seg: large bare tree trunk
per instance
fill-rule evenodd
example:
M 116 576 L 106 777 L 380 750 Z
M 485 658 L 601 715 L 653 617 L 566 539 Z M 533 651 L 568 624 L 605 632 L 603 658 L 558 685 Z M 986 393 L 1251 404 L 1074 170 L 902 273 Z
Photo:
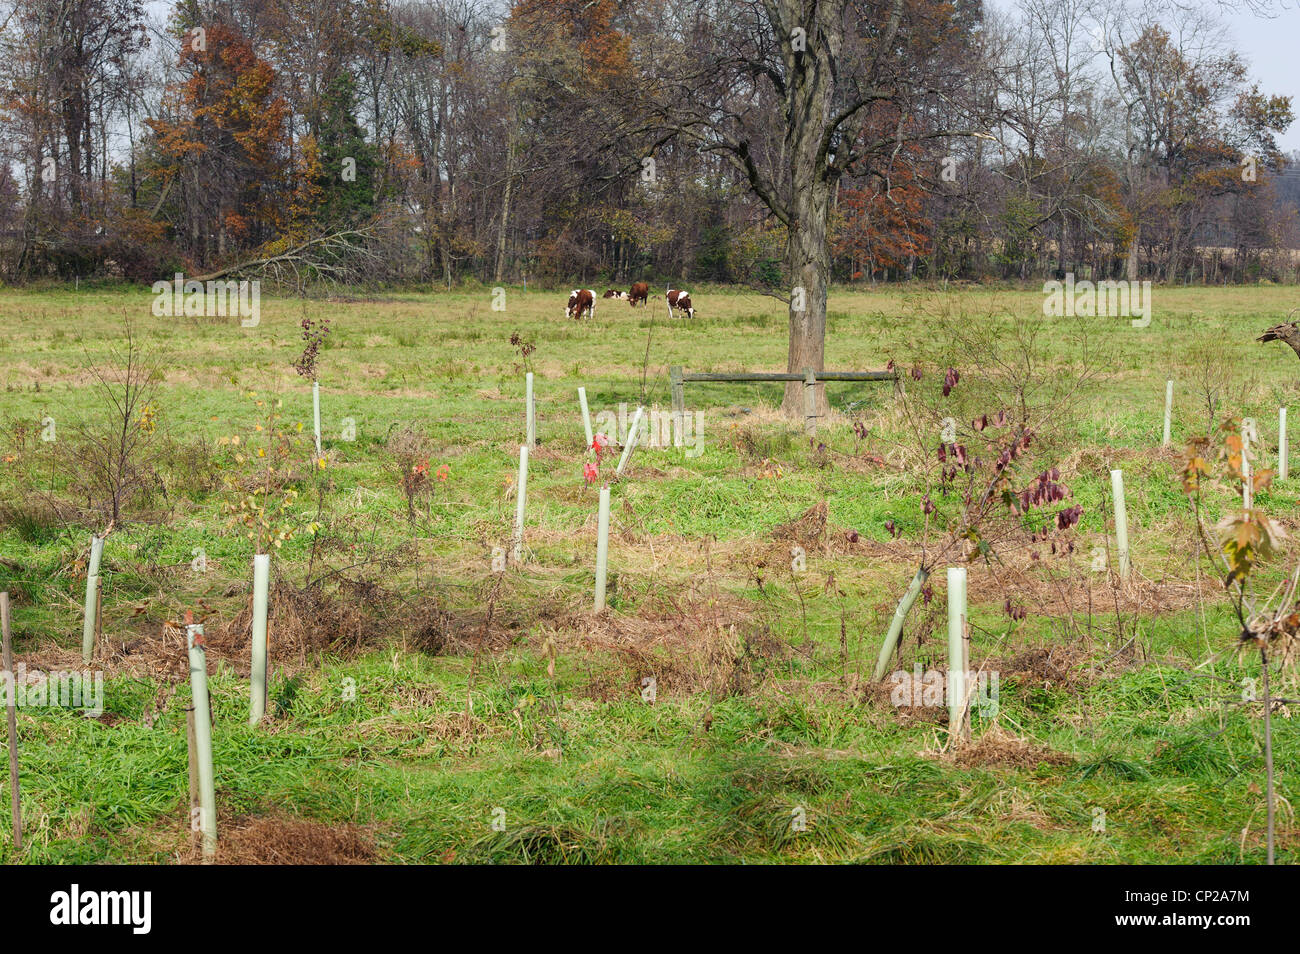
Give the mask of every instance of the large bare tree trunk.
M 814 4 L 809 11 L 802 0 L 782 0 L 777 22 L 788 36 L 793 27 L 809 22 L 808 13 L 814 15 L 809 40 L 802 52 L 786 47 L 788 79 L 787 126 L 782 147 L 791 169 L 788 233 L 784 264 L 790 281 L 788 372 L 799 372 L 806 368 L 824 370 L 827 291 L 829 264 L 827 237 L 830 204 L 836 179 L 829 170 L 825 136 L 831 124 L 833 82 L 842 40 L 843 3 Z M 787 382 L 782 409 L 788 417 L 801 417 L 805 412 L 802 382 Z M 828 412 L 824 386 L 817 386 L 817 414 Z
M 827 245 L 829 212 L 838 180 L 852 170 L 865 171 L 870 160 L 886 161 L 905 140 L 901 123 L 895 136 L 868 136 L 878 104 L 894 102 L 910 116 L 897 80 L 904 75 L 908 44 L 896 42 L 905 10 L 904 0 L 882 1 L 870 26 L 856 22 L 851 37 L 857 55 L 841 60 L 849 23 L 859 18 L 846 12 L 849 0 L 763 0 L 734 6 L 762 13 L 759 34 L 770 28 L 771 44 L 759 37 L 758 48 L 735 59 L 730 42 L 710 68 L 717 77 L 744 90 L 755 80 L 767 76 L 781 104 L 783 132 L 779 150 L 752 149 L 752 130 L 720 116 L 714 103 L 680 98 L 677 88 L 657 99 L 653 108 L 665 126 L 724 156 L 745 175 L 752 190 L 787 230 L 784 266 L 789 302 L 788 372 L 824 371 L 827 296 L 831 258 Z M 787 384 L 781 411 L 798 419 L 805 413 L 802 378 Z M 829 411 L 823 386 L 816 393 L 818 415 Z M 754 38 L 737 39 L 735 50 L 747 49 Z
M 793 214 L 786 247 L 786 269 L 793 283 L 789 312 L 789 341 L 787 371 L 800 372 L 808 366 L 819 372 L 824 369 L 828 266 L 827 219 L 831 189 L 825 179 L 814 172 L 804 183 L 795 185 L 792 206 Z M 802 382 L 787 382 L 782 409 L 787 416 L 801 417 L 805 414 Z M 817 386 L 818 415 L 828 411 L 824 385 Z M 797 162 L 794 170 L 798 184 L 801 171 Z

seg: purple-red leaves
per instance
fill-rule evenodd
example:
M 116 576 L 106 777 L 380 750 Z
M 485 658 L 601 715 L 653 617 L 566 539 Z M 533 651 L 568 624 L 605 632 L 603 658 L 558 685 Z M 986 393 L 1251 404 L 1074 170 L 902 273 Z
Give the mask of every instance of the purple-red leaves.
M 1057 517 L 1057 528 L 1061 530 L 1067 530 L 1076 525 L 1081 517 L 1083 510 L 1082 505 L 1076 505 L 1073 507 L 1064 509 L 1058 512 Z

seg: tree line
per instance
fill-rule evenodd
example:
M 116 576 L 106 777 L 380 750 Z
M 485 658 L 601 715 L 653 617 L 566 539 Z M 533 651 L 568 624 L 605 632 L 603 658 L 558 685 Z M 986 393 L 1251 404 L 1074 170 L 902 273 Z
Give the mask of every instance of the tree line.
M 1037 278 L 1067 271 L 1091 277 L 1217 282 L 1295 280 L 1300 259 L 1300 155 L 1284 156 L 1275 140 L 1292 122 L 1292 102 L 1253 83 L 1248 62 L 1226 44 L 1212 10 L 1111 0 L 1025 0 L 1003 15 L 968 0 L 178 0 L 161 15 L 138 0 L 0 0 L 0 279 L 163 278 L 255 272 L 288 284 L 367 283 L 718 281 L 761 286 L 791 302 L 792 362 L 821 362 L 793 343 L 820 339 L 827 283 L 932 279 Z

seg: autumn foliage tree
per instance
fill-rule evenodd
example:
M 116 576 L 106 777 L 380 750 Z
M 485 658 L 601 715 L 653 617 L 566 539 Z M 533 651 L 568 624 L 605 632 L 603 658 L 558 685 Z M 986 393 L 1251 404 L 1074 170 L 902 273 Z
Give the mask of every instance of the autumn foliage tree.
M 853 279 L 868 277 L 874 280 L 882 269 L 905 270 L 909 272 L 917 259 L 930 253 L 932 224 L 927 213 L 927 193 L 919 180 L 917 164 L 922 158 L 920 148 L 913 143 L 909 145 L 890 162 L 868 176 L 862 185 L 842 187 L 839 196 L 838 211 L 833 220 L 833 253 L 851 261 Z
M 147 120 L 155 138 L 155 165 L 163 183 L 159 205 L 170 213 L 173 236 L 190 259 L 200 267 L 273 239 L 288 225 L 285 192 L 290 187 L 288 167 L 287 103 L 275 90 L 275 73 L 270 64 L 258 57 L 250 41 L 233 25 L 214 23 L 204 28 L 185 29 L 179 64 L 188 77 L 168 90 L 163 118 Z

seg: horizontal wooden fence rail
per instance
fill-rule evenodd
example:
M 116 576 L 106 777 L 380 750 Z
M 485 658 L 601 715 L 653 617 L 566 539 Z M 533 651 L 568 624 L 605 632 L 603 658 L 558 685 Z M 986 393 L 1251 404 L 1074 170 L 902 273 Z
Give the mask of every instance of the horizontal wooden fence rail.
M 722 383 L 775 382 L 804 381 L 806 431 L 812 435 L 816 430 L 816 384 L 820 381 L 856 381 L 861 382 L 884 381 L 897 381 L 897 374 L 893 371 L 867 371 L 859 372 L 815 371 L 811 368 L 804 368 L 801 373 L 785 372 L 760 372 L 684 373 L 682 366 L 671 366 L 670 371 L 673 415 L 678 422 L 685 412 L 684 383 L 703 382 Z

